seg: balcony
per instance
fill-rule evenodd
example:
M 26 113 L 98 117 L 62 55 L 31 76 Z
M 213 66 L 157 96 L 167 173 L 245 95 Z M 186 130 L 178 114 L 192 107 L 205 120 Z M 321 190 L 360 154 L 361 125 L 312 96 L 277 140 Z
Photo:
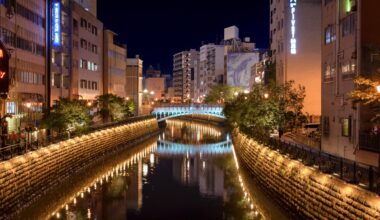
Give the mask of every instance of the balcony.
M 380 135 L 369 134 L 365 134 L 361 133 L 359 137 L 359 143 L 360 149 L 371 151 L 378 152 L 380 148 Z

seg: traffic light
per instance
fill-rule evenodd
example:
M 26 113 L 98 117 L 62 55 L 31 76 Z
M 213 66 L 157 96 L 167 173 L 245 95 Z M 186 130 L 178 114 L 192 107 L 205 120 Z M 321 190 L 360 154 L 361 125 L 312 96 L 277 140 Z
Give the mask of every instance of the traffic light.
M 9 74 L 9 55 L 4 45 L 0 41 L 0 96 L 1 98 L 5 98 L 8 96 L 10 79 Z

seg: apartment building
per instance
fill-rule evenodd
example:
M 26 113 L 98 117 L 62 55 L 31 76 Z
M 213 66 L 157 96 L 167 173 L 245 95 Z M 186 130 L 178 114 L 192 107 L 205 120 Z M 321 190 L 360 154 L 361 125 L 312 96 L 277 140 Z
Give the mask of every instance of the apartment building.
M 126 90 L 126 98 L 129 99 L 134 100 L 134 101 L 136 105 L 136 114 L 143 114 L 143 112 L 141 112 L 142 108 L 143 88 L 143 60 L 140 59 L 138 55 L 134 58 L 127 58 L 126 77 L 125 92 Z
M 353 104 L 350 98 L 350 93 L 355 89 L 355 85 L 353 81 L 356 76 L 360 75 L 378 80 L 380 79 L 380 32 L 378 28 L 380 24 L 378 13 L 380 6 L 380 2 L 376 0 L 366 0 L 362 1 L 350 0 L 324 0 L 322 4 L 322 90 L 322 122 L 323 126 L 322 145 L 322 150 L 339 156 L 360 162 L 376 166 L 379 164 L 379 154 L 380 138 L 376 137 L 371 131 L 374 125 L 371 119 L 374 113 L 378 112 L 378 109 L 358 104 Z
M 192 50 L 184 51 L 180 52 L 173 55 L 173 85 L 175 92 L 175 96 L 173 100 L 175 102 L 189 102 L 194 101 L 195 93 L 196 89 L 195 88 L 195 83 L 198 79 L 197 80 L 199 65 L 199 52 L 194 49 L 190 49 Z
M 119 45 L 115 43 L 114 39 L 116 35 L 115 33 L 109 30 L 104 30 L 104 44 L 103 42 L 104 48 L 103 58 L 104 66 L 103 78 L 104 94 L 113 94 L 122 97 L 126 97 L 126 92 L 125 88 L 126 80 L 126 73 L 127 61 L 126 63 L 127 52 L 126 45 Z
M 195 100 L 202 101 L 209 92 L 211 85 L 218 84 L 223 84 L 224 80 L 224 70 L 225 66 L 224 61 L 224 45 L 207 44 L 200 47 L 199 66 L 199 76 L 195 82 L 196 92 Z
M 90 101 L 96 99 L 96 97 L 103 94 L 103 24 L 95 16 L 80 5 L 74 2 L 72 7 L 73 25 L 73 42 L 75 42 L 72 51 L 73 67 L 71 79 L 71 97 Z
M 304 111 L 310 115 L 321 116 L 321 22 L 321 0 L 270 0 L 270 48 L 272 52 L 272 58 L 276 66 L 276 77 L 277 83 L 281 84 L 287 81 L 294 80 L 297 86 L 298 83 L 306 87 L 306 96 L 304 104 Z
M 45 0 L 39 0 L 29 1 L 25 0 L 19 0 L 15 1 L 10 1 L 6 6 L 5 1 L 0 1 L 0 39 L 8 51 L 11 57 L 9 62 L 10 88 L 8 98 L 4 101 L 0 101 L 0 114 L 13 114 L 12 119 L 8 119 L 8 128 L 9 132 L 22 128 L 28 124 L 34 124 L 41 115 L 44 103 L 45 95 L 45 14 Z

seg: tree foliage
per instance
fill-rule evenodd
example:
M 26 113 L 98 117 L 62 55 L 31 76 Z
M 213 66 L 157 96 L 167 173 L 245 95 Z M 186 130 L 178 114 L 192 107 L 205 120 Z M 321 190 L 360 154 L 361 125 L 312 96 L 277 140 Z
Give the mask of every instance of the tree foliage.
M 103 122 L 107 122 L 120 121 L 128 117 L 133 115 L 133 112 L 135 108 L 133 101 L 129 101 L 127 102 L 121 97 L 111 94 L 103 94 L 105 95 L 98 96 L 97 99 L 99 106 L 98 114 L 102 117 L 103 121 Z
M 307 120 L 306 116 L 302 112 L 305 95 L 305 88 L 301 86 L 295 87 L 293 80 L 282 85 L 277 85 L 272 83 L 265 87 L 263 86 L 255 86 L 250 94 L 242 94 L 232 101 L 226 104 L 224 112 L 230 125 L 238 127 L 243 131 L 253 136 L 266 137 L 275 130 L 279 131 L 280 135 L 284 132 L 294 129 L 301 126 Z
M 70 131 L 74 131 L 79 132 L 84 131 L 88 129 L 91 122 L 91 117 L 87 108 L 78 100 L 70 100 L 65 98 L 61 98 L 55 102 L 49 114 L 45 113 L 41 123 L 44 127 L 57 132 Z
M 237 92 L 241 92 L 243 90 L 240 88 L 222 84 L 216 84 L 210 86 L 210 91 L 208 95 L 207 95 L 205 99 L 205 103 L 214 103 L 229 102 L 235 99 L 236 98 L 234 94 Z
M 376 81 L 362 76 L 358 76 L 354 81 L 355 85 L 356 83 L 356 88 L 350 95 L 351 98 L 354 103 L 362 103 L 362 104 L 371 106 L 376 107 L 380 107 L 380 94 L 377 90 L 376 87 L 380 84 Z M 380 114 L 375 114 L 375 115 L 372 119 L 373 122 L 380 122 Z

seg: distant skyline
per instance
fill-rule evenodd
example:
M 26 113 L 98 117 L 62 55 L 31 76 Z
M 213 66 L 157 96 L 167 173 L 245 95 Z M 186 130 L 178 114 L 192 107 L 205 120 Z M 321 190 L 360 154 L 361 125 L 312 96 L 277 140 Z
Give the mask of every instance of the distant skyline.
M 223 32 L 225 27 L 235 25 L 240 29 L 240 38 L 250 37 L 251 41 L 255 42 L 258 48 L 269 48 L 269 1 L 257 1 L 252 5 L 252 1 L 242 0 L 235 0 L 229 4 L 222 3 L 221 1 L 209 0 L 195 0 L 186 2 L 177 0 L 149 1 L 114 1 L 98 0 L 98 18 L 104 23 L 104 27 L 113 31 L 118 34 L 117 41 L 123 44 L 127 44 L 129 58 L 133 57 L 138 53 L 144 62 L 144 71 L 150 64 L 155 67 L 159 64 L 163 72 L 167 74 L 172 72 L 172 55 L 178 52 L 189 49 L 198 49 L 203 43 L 219 43 L 223 38 Z

